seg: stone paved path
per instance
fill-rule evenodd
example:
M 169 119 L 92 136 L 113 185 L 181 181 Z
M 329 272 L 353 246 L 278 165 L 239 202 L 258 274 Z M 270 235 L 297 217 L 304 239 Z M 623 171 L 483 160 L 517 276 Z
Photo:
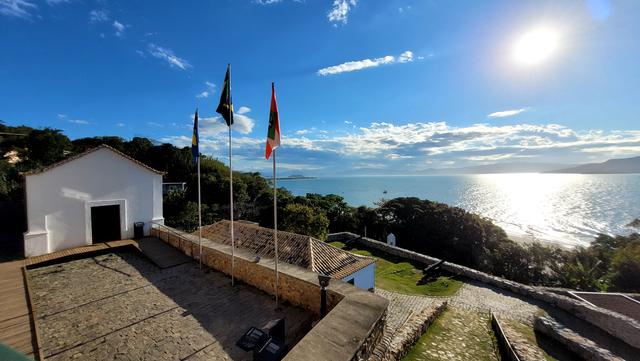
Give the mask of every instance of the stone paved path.
M 524 299 L 513 293 L 485 284 L 465 279 L 465 283 L 455 295 L 450 297 L 433 297 L 417 295 L 409 295 L 388 291 L 378 288 L 376 293 L 390 300 L 387 317 L 387 322 L 382 341 L 378 346 L 372 360 L 380 359 L 376 356 L 382 354 L 385 349 L 397 336 L 397 331 L 411 315 L 418 313 L 427 307 L 437 302 L 448 300 L 449 308 L 455 310 L 453 318 L 450 312 L 447 320 L 456 325 L 461 325 L 461 319 L 466 323 L 455 340 L 454 345 L 464 343 L 465 335 L 480 332 L 476 336 L 485 334 L 490 335 L 489 314 L 492 311 L 501 318 L 514 319 L 532 326 L 535 315 L 543 312 L 535 301 Z M 450 343 L 444 343 L 442 348 L 438 348 L 433 345 L 425 345 L 430 349 L 434 349 L 437 354 L 423 353 L 424 360 L 438 359 L 449 357 L 462 360 L 469 359 L 469 351 L 473 349 L 451 347 Z M 430 342 L 437 343 L 446 342 L 446 338 L 437 338 Z M 445 336 L 452 337 L 453 328 Z M 437 352 L 445 352 L 446 357 Z M 415 358 L 419 360 L 423 358 Z
M 135 252 L 118 252 L 30 270 L 35 308 L 41 330 L 43 350 L 46 360 L 250 360 L 253 356 L 235 347 L 235 341 L 251 326 L 261 326 L 275 318 L 286 317 L 287 343 L 293 345 L 308 329 L 312 316 L 297 308 L 283 305 L 281 311 L 274 311 L 274 302 L 271 297 L 253 288 L 241 285 L 231 288 L 229 279 L 220 273 L 203 271 L 193 262 L 166 269 L 159 269 Z
M 410 295 L 398 293 L 377 288 L 374 292 L 390 301 L 387 311 L 387 317 L 382 339 L 377 346 L 370 360 L 379 360 L 385 353 L 387 349 L 396 336 L 397 332 L 410 317 L 415 314 L 419 314 L 424 309 L 437 302 L 443 302 L 439 298 L 415 295 Z
M 488 313 L 491 311 L 502 318 L 506 318 L 520 320 L 532 325 L 536 315 L 542 312 L 538 301 L 523 298 L 513 293 L 483 283 L 466 280 L 464 286 L 450 299 L 449 304 L 451 306 Z
M 500 359 L 496 352 L 497 349 L 490 325 L 490 318 L 488 314 L 456 307 L 451 307 L 444 312 L 431 326 L 412 351 L 407 358 L 411 360 L 474 361 L 479 360 L 496 361 Z

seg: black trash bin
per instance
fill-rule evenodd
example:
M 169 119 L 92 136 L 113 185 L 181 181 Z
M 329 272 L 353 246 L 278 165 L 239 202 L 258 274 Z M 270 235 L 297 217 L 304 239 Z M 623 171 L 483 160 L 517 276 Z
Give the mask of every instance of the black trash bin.
M 135 222 L 134 225 L 134 238 L 136 239 L 140 239 L 144 237 L 144 222 Z

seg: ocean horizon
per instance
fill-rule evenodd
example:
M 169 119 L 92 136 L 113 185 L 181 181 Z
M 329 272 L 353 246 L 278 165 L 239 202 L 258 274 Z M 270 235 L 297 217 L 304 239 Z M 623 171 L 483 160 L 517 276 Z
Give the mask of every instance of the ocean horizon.
M 350 206 L 374 206 L 382 200 L 400 197 L 417 197 L 456 206 L 489 219 L 502 228 L 516 241 L 537 241 L 569 247 L 586 246 L 600 233 L 612 235 L 627 235 L 637 230 L 627 225 L 640 216 L 640 174 L 555 174 L 533 173 L 506 173 L 502 174 L 437 175 L 370 175 L 319 177 L 307 179 L 293 179 L 279 180 L 278 186 L 286 188 L 295 195 L 304 195 L 308 193 L 331 194 L 341 195 Z

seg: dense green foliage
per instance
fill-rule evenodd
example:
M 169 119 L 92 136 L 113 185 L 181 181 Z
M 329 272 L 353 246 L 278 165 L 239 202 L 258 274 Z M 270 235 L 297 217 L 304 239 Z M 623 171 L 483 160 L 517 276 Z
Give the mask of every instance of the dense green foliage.
M 380 201 L 377 207 L 350 207 L 341 196 L 312 194 L 296 197 L 282 187 L 278 192 L 279 228 L 324 239 L 329 232 L 349 231 L 360 234 L 366 232 L 369 237 L 382 240 L 392 231 L 396 236 L 399 246 L 524 283 L 568 287 L 584 290 L 601 290 L 640 291 L 637 275 L 640 268 L 640 236 L 636 234 L 626 237 L 599 236 L 589 247 L 572 250 L 563 250 L 538 244 L 522 245 L 509 240 L 505 232 L 488 220 L 459 208 L 416 198 L 400 198 Z M 35 129 L 24 126 L 11 127 L 0 124 L 0 132 L 16 134 L 0 136 L 0 202 L 20 204 L 24 196 L 22 172 L 43 167 L 101 144 L 106 144 L 166 173 L 164 180 L 168 182 L 187 182 L 186 191 L 169 193 L 164 199 L 164 213 L 167 224 L 190 231 L 197 227 L 197 176 L 189 147 L 179 148 L 169 144 L 155 144 L 146 138 L 136 137 L 128 141 L 118 137 L 98 137 L 77 139 L 72 141 L 56 129 Z M 255 221 L 266 227 L 273 227 L 273 190 L 266 179 L 257 173 L 233 172 L 234 218 Z M 203 224 L 209 224 L 229 217 L 229 169 L 221 161 L 203 156 L 201 161 L 202 205 Z M 16 152 L 17 163 L 4 156 L 9 152 Z M 21 222 L 14 222 L 14 227 L 24 227 Z

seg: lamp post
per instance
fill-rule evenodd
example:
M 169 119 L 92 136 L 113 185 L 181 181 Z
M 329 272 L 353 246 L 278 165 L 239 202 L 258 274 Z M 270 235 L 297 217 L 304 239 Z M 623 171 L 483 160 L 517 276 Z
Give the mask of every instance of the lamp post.
M 326 286 L 327 288 L 332 277 L 320 274 L 319 273 L 318 278 L 321 289 L 321 298 L 320 313 L 322 319 L 326 314 L 327 312 L 327 293 Z

